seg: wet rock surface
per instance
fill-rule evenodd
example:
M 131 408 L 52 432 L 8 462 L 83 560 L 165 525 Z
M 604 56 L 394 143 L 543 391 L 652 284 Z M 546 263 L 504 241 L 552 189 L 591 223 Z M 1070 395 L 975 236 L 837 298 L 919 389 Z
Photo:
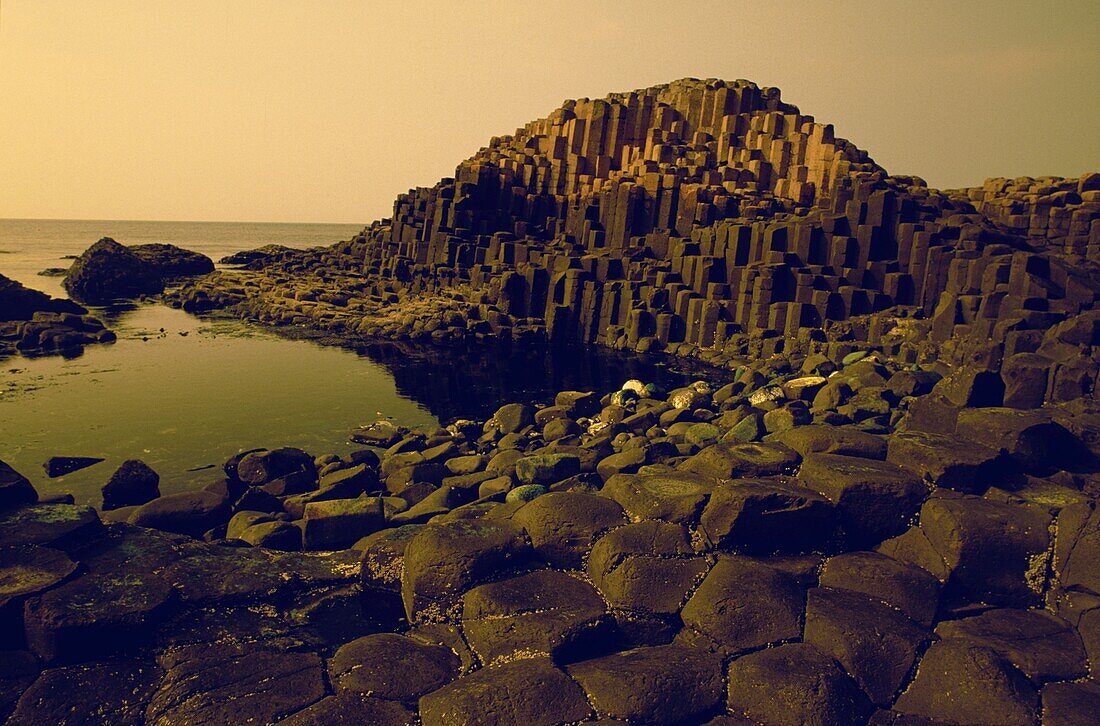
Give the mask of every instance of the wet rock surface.
M 137 465 L 105 493 L 104 511 L 43 502 L 18 473 L 0 465 L 1 717 L 53 721 L 80 710 L 127 722 L 632 723 L 1075 723 L 1096 703 L 1100 631 L 1100 410 L 1095 403 L 1100 324 L 1096 310 L 1100 211 L 1095 178 L 990 180 L 981 188 L 940 192 L 913 177 L 891 177 L 859 149 L 754 83 L 687 80 L 605 99 L 576 101 L 481 150 L 449 179 L 398 198 L 393 217 L 330 249 L 260 251 L 234 260 L 248 269 L 212 273 L 167 293 L 172 304 L 350 340 L 373 338 L 523 345 L 583 342 L 697 358 L 725 371 L 669 392 L 639 379 L 602 391 L 562 391 L 550 400 L 508 402 L 485 420 L 411 429 L 385 420 L 351 432 L 364 451 L 345 458 L 287 448 L 245 452 L 225 463 L 219 480 L 200 490 L 159 497 Z

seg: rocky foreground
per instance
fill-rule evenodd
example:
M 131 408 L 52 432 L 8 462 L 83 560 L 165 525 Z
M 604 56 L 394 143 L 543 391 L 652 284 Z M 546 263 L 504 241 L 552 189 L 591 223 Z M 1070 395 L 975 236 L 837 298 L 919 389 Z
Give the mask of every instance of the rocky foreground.
M 165 301 L 197 313 L 212 311 L 340 341 L 384 338 L 452 344 L 595 344 L 693 357 L 728 370 L 723 379 L 668 392 L 635 380 L 614 391 L 564 391 L 538 406 L 510 402 L 484 423 L 461 420 L 438 430 L 409 430 L 384 420 L 351 434 L 365 448 L 346 459 L 289 449 L 242 453 L 200 490 L 160 497 L 156 472 L 129 461 L 105 484 L 102 510 L 43 503 L 19 473 L 0 468 L 2 707 L 13 723 L 455 723 L 1088 724 L 1100 710 L 1100 512 L 1100 411 L 1095 389 L 1100 359 L 1100 177 L 991 179 L 981 188 L 939 191 L 915 177 L 890 175 L 832 129 L 753 83 L 686 80 L 598 100 L 582 99 L 489 144 L 437 184 L 397 198 L 394 216 L 329 249 L 260 249 L 238 259 L 244 269 L 213 272 L 167 290 Z
M 1088 723 L 1100 702 L 1089 664 L 1100 656 L 1100 515 L 1095 511 L 1100 424 L 1095 405 L 1083 401 L 1031 411 L 1002 407 L 1003 384 L 994 373 L 963 371 L 944 378 L 857 353 L 845 361 L 806 360 L 797 368 L 782 360 L 741 370 L 717 391 L 702 383 L 667 393 L 635 381 L 608 395 L 564 391 L 548 406 L 506 405 L 481 426 L 467 421 L 436 431 L 408 431 L 382 421 L 353 435 L 369 447 L 347 460 L 286 449 L 245 453 L 225 463 L 224 477 L 196 492 L 158 497 L 156 474 L 137 461 L 124 465 L 104 488 L 104 512 L 62 504 L 37 504 L 30 483 L 8 468 L 0 476 L 1 584 L 3 701 L 13 723 L 269 723 L 571 723 L 610 718 L 642 723 Z

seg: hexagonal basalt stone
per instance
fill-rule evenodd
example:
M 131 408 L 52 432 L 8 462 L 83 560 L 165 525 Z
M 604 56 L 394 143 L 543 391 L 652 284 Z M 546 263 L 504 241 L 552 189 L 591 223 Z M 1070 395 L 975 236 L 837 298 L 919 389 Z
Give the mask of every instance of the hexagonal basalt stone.
M 641 723 L 690 723 L 713 710 L 721 703 L 723 687 L 722 658 L 702 650 L 675 645 L 630 650 L 574 664 L 566 670 L 581 685 L 600 714 Z
M 14 602 L 47 589 L 65 580 L 76 571 L 78 565 L 63 553 L 49 548 L 29 545 L 25 546 L 0 548 L 0 612 Z
M 522 724 L 526 726 L 554 726 L 586 719 L 593 713 L 581 688 L 547 659 L 533 658 L 487 667 L 462 677 L 441 689 L 421 697 L 419 704 L 420 716 L 424 726 L 453 726 L 457 724 Z
M 744 557 L 723 556 L 698 587 L 681 612 L 681 618 L 690 630 L 680 634 L 684 640 L 729 655 L 796 638 L 801 635 L 805 594 L 793 576 L 770 567 L 764 562 Z
M 144 723 L 145 710 L 161 674 L 159 669 L 153 663 L 123 662 L 73 666 L 47 670 L 23 693 L 8 724 L 109 724 L 123 726 L 139 726 Z
M 37 656 L 46 661 L 86 659 L 132 646 L 149 635 L 152 629 L 167 616 L 175 604 L 175 594 L 170 585 L 156 575 L 116 572 L 111 574 L 89 574 L 28 600 L 25 605 L 24 618 L 28 645 Z
M 170 726 L 181 723 L 270 723 L 304 708 L 325 696 L 324 674 L 321 659 L 313 653 L 285 652 L 258 644 L 237 644 L 230 642 L 181 646 L 167 650 L 158 657 L 158 663 L 166 672 L 145 713 L 148 726 Z
M 588 573 L 593 583 L 612 607 L 655 614 L 673 614 L 680 609 L 687 594 L 710 568 L 705 558 L 694 556 L 686 530 L 681 526 L 663 522 L 646 521 L 613 530 L 598 541 L 592 549 L 588 562 Z
M 1044 610 L 994 609 L 971 618 L 941 622 L 935 632 L 943 638 L 961 639 L 992 649 L 1014 665 L 1037 685 L 1050 681 L 1074 680 L 1088 674 L 1088 660 L 1081 639 L 1070 623 Z
M 886 459 L 887 443 L 884 438 L 855 428 L 814 424 L 794 428 L 774 436 L 775 441 L 789 447 L 803 457 L 815 453 L 833 454 L 860 457 L 877 460 Z
M 894 704 L 894 710 L 904 714 L 949 722 L 995 726 L 1022 726 L 1036 723 L 1038 715 L 1038 694 L 1026 677 L 992 649 L 976 645 L 961 639 L 950 638 L 933 643 L 921 659 L 916 675 L 910 685 Z
M 932 637 L 931 633 L 888 605 L 851 591 L 814 588 L 809 591 L 807 598 L 805 641 L 837 660 L 878 706 L 888 706 L 908 676 L 923 646 Z
M 824 497 L 782 477 L 766 479 L 741 479 L 722 483 L 714 489 L 700 519 L 700 530 L 714 547 L 755 554 L 792 553 L 811 551 L 824 545 L 831 535 L 834 522 L 833 505 Z
M 671 472 L 666 474 L 637 475 L 617 474 L 607 480 L 602 490 L 602 495 L 617 501 L 633 519 L 658 519 L 679 524 L 691 525 L 696 522 L 709 495 L 717 483 L 715 478 L 688 472 Z
M 861 543 L 876 543 L 901 533 L 909 526 L 928 491 L 927 486 L 912 473 L 888 462 L 831 454 L 812 453 L 805 456 L 797 478 L 806 486 L 835 502 L 838 522 L 849 539 Z
M 402 596 L 409 619 L 414 621 L 425 609 L 448 605 L 448 600 L 458 596 L 466 589 L 492 574 L 522 564 L 530 556 L 530 548 L 521 530 L 509 522 L 480 519 L 454 521 L 426 527 L 414 536 L 405 548 Z
M 340 724 L 369 724 L 379 726 L 412 726 L 418 722 L 414 713 L 398 702 L 348 692 L 327 697 L 279 722 L 280 726 L 316 726 L 323 723 L 332 726 Z
M 580 568 L 597 535 L 603 531 L 627 522 L 622 507 L 615 501 L 596 495 L 578 492 L 550 492 L 525 505 L 514 514 L 513 520 L 527 531 L 534 549 L 538 556 L 553 566 L 569 568 Z
M 940 583 L 932 574 L 920 567 L 902 562 L 879 553 L 861 551 L 838 555 L 827 559 L 820 573 L 819 584 L 823 587 L 847 590 L 864 594 L 888 604 L 919 624 L 929 628 L 935 619 L 939 599 Z
M 683 463 L 680 468 L 683 470 L 724 479 L 767 476 L 789 472 L 797 465 L 800 457 L 796 452 L 781 444 L 761 443 L 720 443 L 706 448 Z
M 550 570 L 544 570 L 476 587 L 463 596 L 462 629 L 470 646 L 486 665 L 517 657 L 549 656 L 558 659 L 594 648 L 602 640 L 600 636 L 607 633 L 606 605 L 591 585 L 567 574 Z
M 778 726 L 845 726 L 865 723 L 872 706 L 858 686 L 831 657 L 804 643 L 792 643 L 750 654 L 734 660 L 728 667 L 728 704 L 730 712 L 758 723 L 774 724 Z
M 329 674 L 337 690 L 341 692 L 349 691 L 386 699 L 408 701 L 444 686 L 457 676 L 460 664 L 457 655 L 448 648 L 420 643 L 402 635 L 383 633 L 363 637 L 341 646 L 329 663 Z

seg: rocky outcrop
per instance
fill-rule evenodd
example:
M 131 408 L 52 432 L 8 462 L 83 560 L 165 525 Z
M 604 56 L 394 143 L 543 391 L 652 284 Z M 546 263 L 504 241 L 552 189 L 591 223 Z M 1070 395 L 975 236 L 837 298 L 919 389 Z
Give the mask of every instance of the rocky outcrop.
M 779 352 L 838 357 L 865 347 L 940 370 L 976 360 L 992 371 L 1011 373 L 1009 404 L 1023 407 L 1074 398 L 1097 378 L 1095 360 L 1068 358 L 1057 336 L 1096 335 L 1090 312 L 1100 291 L 1100 195 L 1094 177 L 991 180 L 981 189 L 938 191 L 914 177 L 890 175 L 828 125 L 780 100 L 779 91 L 746 82 L 684 80 L 603 99 L 570 101 L 550 115 L 498 139 L 458 166 L 454 177 L 398 197 L 392 219 L 376 222 L 355 239 L 328 249 L 274 255 L 249 273 L 226 272 L 185 287 L 171 300 L 189 310 L 229 308 L 241 316 L 275 325 L 304 326 L 347 337 L 411 338 L 443 343 L 464 340 L 601 344 L 640 351 L 662 351 L 732 366 Z
M 16 350 L 27 355 L 62 354 L 70 356 L 79 355 L 85 345 L 100 342 L 113 342 L 116 334 L 106 328 L 100 320 L 88 314 L 86 309 L 69 300 L 54 298 L 0 275 L 0 358 Z
M 62 284 L 73 298 L 91 304 L 105 304 L 120 298 L 130 298 L 159 293 L 164 289 L 166 281 L 185 276 L 201 275 L 213 271 L 213 262 L 206 256 L 167 244 L 146 244 L 126 247 L 109 238 L 103 238 L 89 248 L 76 259 L 66 274 Z
M 129 250 L 140 259 L 155 269 L 162 278 L 167 280 L 182 277 L 206 274 L 215 270 L 213 261 L 207 256 L 172 245 L 159 243 L 150 243 L 129 246 Z

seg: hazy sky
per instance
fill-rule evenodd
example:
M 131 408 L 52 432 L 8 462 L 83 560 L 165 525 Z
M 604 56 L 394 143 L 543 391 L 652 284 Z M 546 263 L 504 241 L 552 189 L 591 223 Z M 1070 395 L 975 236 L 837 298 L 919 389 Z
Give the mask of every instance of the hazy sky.
M 457 163 L 497 136 L 551 112 L 566 98 L 597 97 L 685 77 L 744 78 L 783 89 L 783 97 L 853 141 L 893 173 L 917 174 L 940 188 L 980 184 L 986 176 L 1073 175 L 1100 168 L 1100 1 L 1068 2 L 685 2 L 678 0 L 496 2 L 171 0 L 102 1 L 0 0 L 0 217 L 367 222 L 390 214 L 395 194 L 452 174 Z

